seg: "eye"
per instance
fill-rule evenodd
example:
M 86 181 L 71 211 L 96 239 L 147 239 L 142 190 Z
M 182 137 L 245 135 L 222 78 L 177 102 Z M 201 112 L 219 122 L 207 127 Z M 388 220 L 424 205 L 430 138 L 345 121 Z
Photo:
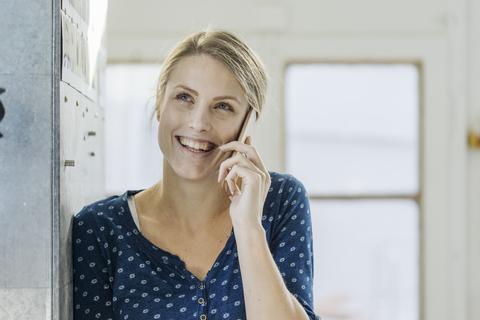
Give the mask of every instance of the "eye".
M 228 111 L 234 111 L 233 109 L 229 104 L 225 103 L 221 103 L 217 106 L 220 110 L 221 109 Z
M 180 100 L 185 102 L 189 102 L 191 101 L 191 97 L 187 94 L 185 93 L 181 93 L 176 96 L 177 101 L 178 100 Z

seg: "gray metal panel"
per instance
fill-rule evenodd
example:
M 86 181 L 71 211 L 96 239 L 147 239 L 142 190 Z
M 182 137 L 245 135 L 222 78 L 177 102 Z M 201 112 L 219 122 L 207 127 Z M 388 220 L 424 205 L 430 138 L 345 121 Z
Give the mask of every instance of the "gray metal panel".
M 70 77 L 70 84 L 63 81 L 58 81 L 58 115 L 58 124 L 56 128 L 59 132 L 58 154 L 57 158 L 59 166 L 56 171 L 58 175 L 58 185 L 59 207 L 54 216 L 53 257 L 53 320 L 65 320 L 73 318 L 73 290 L 71 244 L 72 240 L 71 229 L 73 217 L 84 205 L 104 197 L 104 176 L 103 169 L 104 137 L 103 133 L 104 121 L 103 109 L 99 105 L 101 90 L 90 90 L 88 85 L 71 72 Z M 67 12 L 71 18 L 65 21 L 69 28 L 81 28 L 77 36 L 88 33 L 88 26 L 80 21 L 80 16 L 68 6 L 68 10 L 62 13 L 58 18 Z M 96 65 L 97 83 L 99 83 L 105 71 L 102 63 Z M 102 52 L 105 50 L 103 46 L 98 54 L 101 63 Z
M 1 35 L 0 40 L 0 87 L 8 89 L 0 97 L 6 111 L 5 116 L 0 123 L 0 131 L 4 136 L 0 140 L 0 320 L 19 319 L 52 319 L 65 320 L 73 318 L 72 293 L 71 236 L 71 223 L 73 215 L 84 205 L 104 196 L 103 181 L 103 108 L 64 83 L 60 84 L 60 0 L 0 0 L 1 15 L 0 26 Z M 65 160 L 75 160 L 75 167 L 64 167 Z M 66 95 L 72 100 L 64 101 Z M 105 70 L 99 70 L 100 76 Z
M 51 319 L 52 197 L 52 114 L 52 0 L 0 0 L 1 15 L 0 24 L 1 35 L 0 40 L 0 87 L 8 89 L 0 98 L 5 109 L 5 116 L 0 123 L 0 132 L 4 135 L 0 141 L 0 319 Z
M 103 109 L 70 86 L 64 82 L 60 82 L 60 198 L 60 213 L 58 219 L 58 250 L 55 254 L 57 258 L 55 273 L 58 283 L 54 288 L 57 299 L 62 299 L 58 302 L 58 315 L 55 319 L 67 319 L 71 318 L 73 304 L 71 293 L 73 292 L 72 281 L 71 242 L 71 225 L 73 217 L 78 212 L 87 204 L 104 197 L 104 174 L 103 169 L 104 159 L 103 155 L 104 145 L 104 116 Z
M 50 289 L 0 289 L 0 320 L 33 320 L 50 319 Z
M 0 47 L 2 51 L 0 55 L 0 74 L 33 75 L 46 75 L 51 74 L 52 67 L 51 63 L 52 25 L 52 0 L 0 0 L 1 15 L 0 20 Z M 8 88 L 3 82 L 0 86 L 4 85 Z
M 51 75 L 0 75 L 0 87 L 6 87 L 8 91 L 0 96 L 2 102 L 6 110 L 5 116 L 0 125 L 0 130 L 4 136 L 0 141 L 0 232 L 1 236 L 0 249 L 0 288 L 46 288 L 50 286 L 51 232 L 51 127 Z

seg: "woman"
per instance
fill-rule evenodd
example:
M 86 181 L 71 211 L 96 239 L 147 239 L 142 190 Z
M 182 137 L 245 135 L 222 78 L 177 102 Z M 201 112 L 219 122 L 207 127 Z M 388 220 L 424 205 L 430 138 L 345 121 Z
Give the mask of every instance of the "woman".
M 267 81 L 264 66 L 252 51 L 232 33 L 216 30 L 194 33 L 177 45 L 164 62 L 158 83 L 155 115 L 159 123 L 158 140 L 164 159 L 163 179 L 147 190 L 127 192 L 86 206 L 75 218 L 73 232 L 75 319 L 261 319 L 318 319 L 312 309 L 313 268 L 309 206 L 304 187 L 292 176 L 268 172 L 249 137 L 244 144 L 236 141 L 247 113 L 251 107 L 260 115 L 265 100 Z M 243 186 L 241 190 L 235 182 L 241 179 Z

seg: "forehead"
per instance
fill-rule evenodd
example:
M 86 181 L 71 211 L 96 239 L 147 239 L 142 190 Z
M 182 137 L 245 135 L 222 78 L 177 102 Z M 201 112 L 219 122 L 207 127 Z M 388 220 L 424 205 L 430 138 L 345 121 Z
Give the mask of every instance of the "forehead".
M 221 62 L 207 55 L 196 55 L 183 57 L 177 62 L 171 73 L 166 87 L 171 89 L 180 85 L 186 86 L 196 91 L 201 95 L 213 95 L 217 96 L 230 95 L 237 97 L 238 100 L 246 103 L 246 99 L 244 91 L 242 87 L 231 71 Z

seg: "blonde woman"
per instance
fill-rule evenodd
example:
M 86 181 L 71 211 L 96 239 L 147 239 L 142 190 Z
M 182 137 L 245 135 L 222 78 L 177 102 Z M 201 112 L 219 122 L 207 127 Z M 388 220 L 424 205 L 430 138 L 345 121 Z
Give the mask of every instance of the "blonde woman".
M 236 141 L 248 111 L 252 108 L 260 115 L 265 101 L 267 78 L 264 66 L 254 52 L 232 33 L 220 30 L 208 30 L 192 34 L 177 45 L 166 58 L 158 81 L 155 116 L 159 123 L 158 140 L 163 156 L 163 179 L 146 190 L 132 191 L 87 205 L 75 218 L 73 233 L 74 277 L 74 303 L 75 319 L 202 319 L 294 320 L 318 319 L 313 310 L 313 267 L 311 225 L 308 199 L 304 187 L 292 176 L 267 171 L 250 137 L 243 143 Z M 241 191 L 236 183 L 240 178 L 243 184 Z

